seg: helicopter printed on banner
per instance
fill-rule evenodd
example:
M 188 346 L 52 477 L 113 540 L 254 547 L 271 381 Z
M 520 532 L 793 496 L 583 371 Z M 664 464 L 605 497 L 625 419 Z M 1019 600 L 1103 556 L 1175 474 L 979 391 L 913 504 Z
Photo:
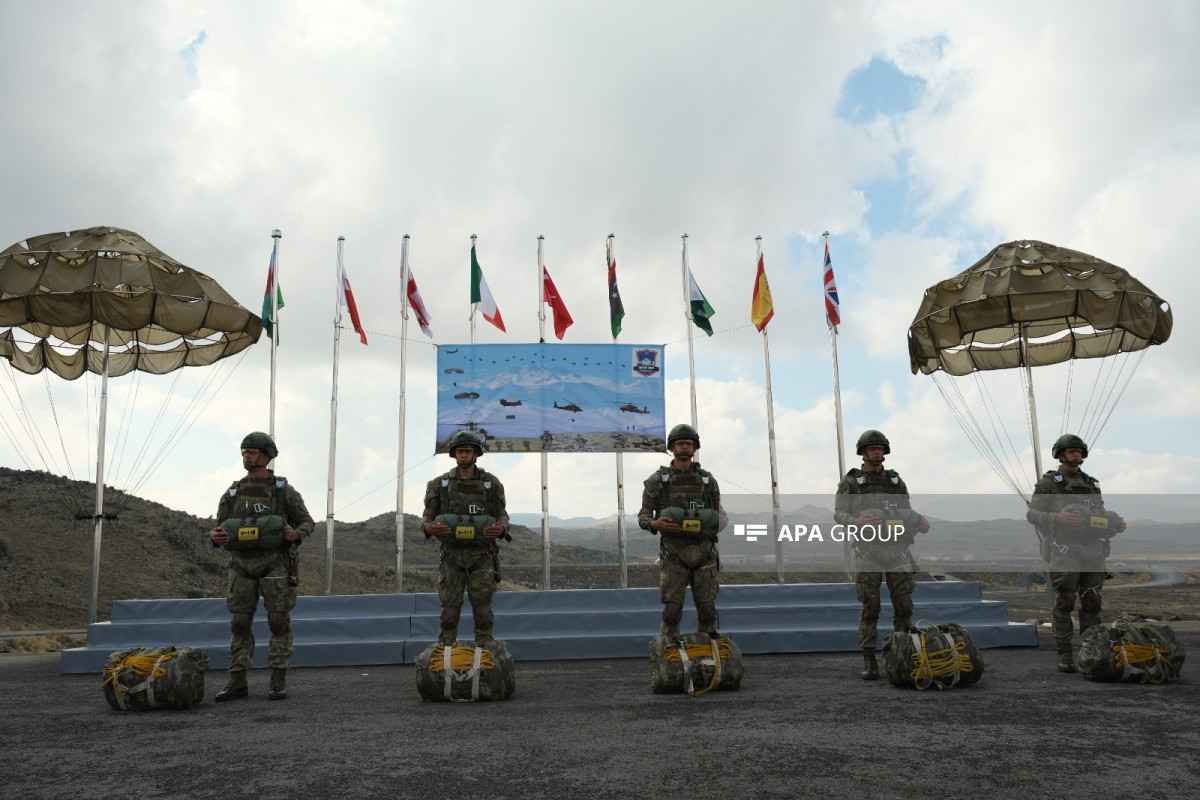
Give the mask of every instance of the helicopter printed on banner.
M 514 345 L 502 344 L 439 346 L 437 359 L 438 393 L 436 449 L 442 451 L 452 434 L 465 429 L 479 434 L 490 452 L 662 452 L 665 447 L 665 411 L 662 345 L 562 344 L 543 343 Z

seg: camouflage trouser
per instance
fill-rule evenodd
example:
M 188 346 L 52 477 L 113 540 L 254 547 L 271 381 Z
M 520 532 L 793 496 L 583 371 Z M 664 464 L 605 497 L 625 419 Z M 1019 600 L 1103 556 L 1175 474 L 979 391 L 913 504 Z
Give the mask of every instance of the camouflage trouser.
M 287 569 L 277 552 L 270 551 L 260 555 L 235 554 L 230 568 L 227 598 L 227 607 L 233 616 L 230 652 L 230 671 L 243 671 L 251 669 L 254 657 L 255 641 L 252 629 L 252 620 L 261 594 L 271 630 L 267 667 L 287 669 L 293 647 L 293 634 L 288 613 L 296 604 L 297 588 L 290 585 Z
M 694 603 L 713 603 L 719 592 L 719 567 L 715 544 L 708 540 L 675 538 L 663 539 L 660 548 L 660 602 L 665 603 L 684 603 L 687 585 L 692 585 Z
M 478 547 L 443 547 L 438 576 L 438 595 L 442 606 L 462 606 L 465 590 L 473 607 L 490 604 L 495 592 L 496 583 L 491 552 Z
M 1075 607 L 1077 596 L 1079 600 L 1079 620 L 1081 633 L 1088 628 L 1101 623 L 1101 593 L 1106 571 L 1070 572 L 1051 571 L 1050 576 L 1055 595 L 1052 611 L 1052 629 L 1058 650 L 1070 649 L 1073 636 L 1073 626 L 1071 614 Z
M 863 604 L 859 625 L 859 636 L 860 648 L 874 650 L 878 642 L 877 621 L 881 606 L 881 586 L 885 578 L 893 604 L 900 595 L 910 599 L 915 587 L 915 574 L 910 571 L 891 571 L 887 572 L 855 572 L 855 583 L 858 600 Z M 894 625 L 899 623 L 901 617 L 897 614 L 893 619 Z M 911 621 L 911 609 L 907 619 Z M 894 613 L 900 610 L 894 606 Z

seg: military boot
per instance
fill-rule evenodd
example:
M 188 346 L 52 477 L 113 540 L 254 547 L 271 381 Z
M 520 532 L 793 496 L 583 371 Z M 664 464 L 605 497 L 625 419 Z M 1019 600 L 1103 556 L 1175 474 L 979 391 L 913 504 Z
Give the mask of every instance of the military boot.
M 215 695 L 214 700 L 218 702 L 222 702 L 247 697 L 248 691 L 247 673 L 244 671 L 231 672 L 226 686 Z
M 286 699 L 287 694 L 286 681 L 287 669 L 281 668 L 274 668 L 271 675 L 270 688 L 267 696 L 269 700 L 279 700 Z
M 1070 645 L 1064 648 L 1060 647 L 1057 652 L 1057 660 L 1056 667 L 1058 671 L 1066 673 L 1073 673 L 1077 671 Z
M 864 668 L 860 676 L 864 680 L 873 681 L 878 679 L 879 675 L 875 651 L 872 649 L 863 649 Z

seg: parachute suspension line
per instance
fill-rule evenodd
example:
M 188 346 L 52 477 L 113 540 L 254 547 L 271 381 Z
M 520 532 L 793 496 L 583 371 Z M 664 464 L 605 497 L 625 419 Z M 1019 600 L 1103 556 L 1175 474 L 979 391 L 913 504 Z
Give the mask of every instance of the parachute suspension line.
M 31 443 L 47 472 L 51 472 L 45 462 L 45 454 L 48 450 L 44 443 L 39 448 L 38 441 L 40 434 L 33 423 L 27 406 L 16 382 L 13 370 L 10 365 L 9 376 L 13 391 L 13 397 L 1 384 L 0 388 L 13 411 L 13 415 L 4 415 L 0 420 L 0 425 L 4 428 L 6 435 L 18 456 L 28 469 L 34 469 L 31 456 L 26 451 L 25 443 Z M 56 501 L 64 507 L 72 507 L 71 498 L 53 481 L 45 479 L 43 485 Z M 10 419 L 17 420 L 20 429 L 24 431 L 25 437 L 19 437 Z
M 1074 371 L 1075 359 L 1070 359 L 1068 365 L 1066 388 L 1064 394 L 1063 408 L 1061 414 L 1062 423 L 1058 432 L 1061 435 L 1067 432 L 1071 427 L 1070 422 L 1071 398 L 1074 380 Z M 1087 415 L 1086 405 L 1083 414 L 1085 419 Z
M 983 383 L 981 373 L 974 373 L 981 397 L 985 403 L 991 410 L 990 416 L 993 432 L 996 438 L 1002 445 L 1007 444 L 1005 455 L 1006 464 L 1004 471 L 1008 485 L 1019 495 L 1024 499 L 1022 473 L 1016 447 L 1013 443 L 1010 433 L 1004 425 L 999 411 Z M 1000 429 L 996 430 L 998 422 Z
M 959 426 L 976 450 L 998 476 L 1011 488 L 1018 493 L 1022 492 L 1004 468 L 975 417 L 969 413 L 967 403 L 958 386 L 953 380 L 941 378 L 936 372 L 932 376 L 935 385 Z M 943 384 L 949 382 L 949 389 Z M 951 397 L 951 391 L 957 400 Z
M 1101 409 L 1105 407 L 1107 401 L 1103 399 L 1104 391 L 1097 391 L 1097 387 L 1108 384 L 1103 378 L 1107 366 L 1110 376 L 1113 371 L 1109 361 L 1101 360 L 1097 371 L 1096 378 L 1093 382 L 1092 393 L 1090 394 L 1079 425 L 1081 435 L 1094 445 L 1089 431 L 1095 423 L 1095 419 L 1102 413 Z M 1094 407 L 1092 401 L 1096 401 Z
M 143 486 L 153 472 L 155 465 L 161 462 L 182 439 L 187 432 L 238 369 L 249 351 L 243 350 L 235 359 L 222 359 L 209 367 L 205 372 L 205 379 L 173 426 L 154 453 L 146 462 L 146 466 L 127 492 L 126 506 L 132 500 L 132 496 Z M 148 449 L 150 439 L 148 435 L 144 449 Z M 213 385 L 219 377 L 221 382 L 213 389 Z
M 1123 396 L 1128 386 L 1146 354 L 1149 350 L 1145 348 L 1140 351 L 1136 360 L 1132 368 L 1121 385 L 1116 397 L 1107 407 L 1102 419 L 1098 419 L 1098 427 L 1094 427 L 1094 432 L 1089 432 L 1093 442 L 1099 437 L 1120 400 Z M 1128 359 L 1123 359 L 1122 368 L 1124 372 L 1124 362 Z
M 58 420 L 57 409 L 47 374 L 44 369 L 41 374 L 52 417 L 55 423 L 55 427 L 59 442 L 63 454 L 67 474 L 73 479 L 74 475 L 73 469 L 65 442 L 63 438 L 62 427 Z M 44 446 L 46 441 L 38 434 Z
M 141 372 L 135 371 L 130 381 L 125 394 L 124 405 L 118 426 L 114 436 L 113 460 L 109 468 L 110 477 L 109 481 L 111 485 L 119 488 L 124 482 L 121 471 L 130 433 L 132 426 L 129 422 L 131 411 L 136 405 L 141 383 Z

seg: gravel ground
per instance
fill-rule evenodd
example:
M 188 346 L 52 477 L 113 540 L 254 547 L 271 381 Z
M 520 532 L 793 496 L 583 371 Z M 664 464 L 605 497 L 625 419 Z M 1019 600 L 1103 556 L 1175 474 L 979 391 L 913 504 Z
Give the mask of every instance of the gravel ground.
M 98 675 L 59 675 L 58 654 L 0 654 L 0 797 L 7 798 L 436 798 L 485 795 L 493 798 L 782 797 L 896 798 L 931 797 L 1014 798 L 1200 796 L 1200 688 L 1186 666 L 1181 679 L 1167 685 L 1103 684 L 1054 671 L 1053 643 L 1044 631 L 1040 647 L 984 650 L 986 673 L 976 686 L 939 692 L 907 690 L 860 680 L 857 654 L 746 655 L 743 688 L 694 698 L 650 694 L 648 661 L 639 659 L 518 663 L 517 694 L 504 702 L 447 704 L 420 701 L 414 687 L 413 665 L 293 669 L 286 701 L 266 700 L 267 671 L 252 672 L 250 698 L 216 705 L 210 697 L 226 680 L 223 670 L 209 673 L 207 700 L 193 711 L 116 712 L 104 702 Z M 1174 626 L 1189 651 L 1200 654 L 1200 623 Z

